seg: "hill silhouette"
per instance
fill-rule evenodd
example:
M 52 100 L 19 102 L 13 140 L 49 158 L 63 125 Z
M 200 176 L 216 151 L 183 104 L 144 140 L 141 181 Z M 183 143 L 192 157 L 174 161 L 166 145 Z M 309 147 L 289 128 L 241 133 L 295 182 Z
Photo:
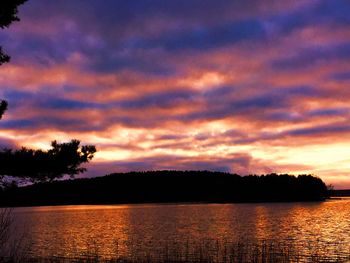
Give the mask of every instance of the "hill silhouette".
M 136 172 L 112 174 L 101 177 L 49 182 L 51 183 L 39 183 L 24 187 L 16 187 L 0 192 L 0 206 L 60 205 L 67 204 L 81 204 L 142 203 L 193 202 L 216 202 L 220 203 L 241 202 L 256 202 L 297 201 L 309 201 L 324 200 L 327 196 L 327 187 L 321 179 L 310 175 L 302 175 L 296 176 L 285 174 L 279 175 L 275 174 L 242 176 L 234 174 L 204 171 L 153 171 L 149 172 Z

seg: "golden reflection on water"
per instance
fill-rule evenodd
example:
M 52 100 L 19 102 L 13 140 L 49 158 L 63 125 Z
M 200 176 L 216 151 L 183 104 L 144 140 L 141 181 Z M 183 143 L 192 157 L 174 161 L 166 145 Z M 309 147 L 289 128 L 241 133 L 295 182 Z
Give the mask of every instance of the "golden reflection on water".
M 217 240 L 222 243 L 229 242 L 256 242 L 260 240 L 273 240 L 277 242 L 286 242 L 296 249 L 302 249 L 306 252 L 322 247 L 325 253 L 331 254 L 333 250 L 344 250 L 350 248 L 350 199 L 323 202 L 307 203 L 276 203 L 254 204 L 197 204 L 179 205 L 175 204 L 163 205 L 105 205 L 34 207 L 14 209 L 17 225 L 25 229 L 27 239 L 30 243 L 30 254 L 37 256 L 70 256 L 90 252 L 95 252 L 108 258 L 118 255 L 131 255 L 137 250 L 142 252 L 156 250 L 167 244 L 175 244 L 183 246 L 204 240 Z M 21 231 L 17 230 L 19 236 Z

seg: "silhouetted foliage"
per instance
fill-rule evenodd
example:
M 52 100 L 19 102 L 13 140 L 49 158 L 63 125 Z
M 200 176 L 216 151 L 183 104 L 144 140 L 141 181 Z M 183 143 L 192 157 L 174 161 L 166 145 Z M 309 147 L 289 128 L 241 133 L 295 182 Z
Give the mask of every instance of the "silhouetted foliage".
M 84 172 L 85 168 L 80 167 L 81 164 L 89 162 L 93 157 L 96 150 L 95 146 L 90 145 L 80 146 L 80 142 L 77 140 L 73 140 L 68 143 L 58 143 L 55 141 L 52 142 L 51 147 L 48 151 L 39 150 L 35 150 L 24 148 L 17 150 L 6 149 L 0 150 L 0 178 L 4 176 L 10 176 L 22 179 L 28 179 L 34 182 L 41 181 L 51 181 L 64 175 L 69 175 L 72 177 L 77 174 Z
M 0 45 L 0 65 L 2 65 L 2 64 L 10 61 L 10 57 L 6 54 L 4 53 L 2 48 Z
M 315 201 L 323 200 L 328 196 L 327 187 L 321 179 L 310 175 L 304 175 L 294 176 L 285 174 L 279 175 L 275 174 L 242 176 L 226 173 L 202 171 L 156 171 L 152 172 L 133 172 L 121 174 L 113 174 L 101 177 L 86 179 L 79 179 L 35 184 L 30 186 L 14 188 L 3 193 L 4 198 L 0 198 L 0 205 L 47 205 L 72 204 L 132 203 L 201 202 L 229 203 L 234 202 L 265 202 L 288 201 Z
M 8 105 L 9 104 L 5 101 L 1 101 L 0 104 L 0 118 L 1 120 L 2 116 L 7 109 Z

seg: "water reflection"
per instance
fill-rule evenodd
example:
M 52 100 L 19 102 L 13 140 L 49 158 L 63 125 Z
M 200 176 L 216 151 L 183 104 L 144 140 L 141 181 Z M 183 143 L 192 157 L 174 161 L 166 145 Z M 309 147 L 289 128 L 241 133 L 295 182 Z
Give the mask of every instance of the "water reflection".
M 273 240 L 283 242 L 287 242 L 296 249 L 302 248 L 304 253 L 323 248 L 323 253 L 331 254 L 335 251 L 348 250 L 350 243 L 350 200 L 338 200 L 317 203 L 235 204 L 148 205 L 68 206 L 24 208 L 15 208 L 15 214 L 17 226 L 25 226 L 27 239 L 30 243 L 30 254 L 37 256 L 69 256 L 95 250 L 101 255 L 108 257 L 118 255 L 130 255 L 134 253 L 148 253 L 168 244 L 184 248 L 202 240 L 216 240 L 221 244 L 239 242 L 257 242 L 261 240 Z M 16 233 L 20 235 L 24 228 L 18 228 Z

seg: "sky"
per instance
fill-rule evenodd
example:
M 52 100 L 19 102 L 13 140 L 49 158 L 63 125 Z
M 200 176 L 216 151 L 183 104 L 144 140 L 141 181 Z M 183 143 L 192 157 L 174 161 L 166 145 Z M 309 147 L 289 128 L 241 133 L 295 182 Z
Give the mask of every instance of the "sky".
M 13 148 L 22 146 L 47 149 L 53 139 L 63 142 L 78 138 L 83 144 L 95 144 L 98 151 L 84 176 L 97 176 L 115 172 L 173 169 L 180 170 L 207 170 L 237 173 L 242 175 L 271 173 L 314 174 L 338 188 L 350 188 L 350 0 L 249 0 L 245 1 L 221 0 L 54 0 L 30 0 L 19 8 L 20 22 L 13 23 L 8 30 L 0 30 L 0 45 L 12 57 L 11 62 L 0 67 L 0 97 L 9 101 L 9 108 L 0 123 L 0 145 Z

